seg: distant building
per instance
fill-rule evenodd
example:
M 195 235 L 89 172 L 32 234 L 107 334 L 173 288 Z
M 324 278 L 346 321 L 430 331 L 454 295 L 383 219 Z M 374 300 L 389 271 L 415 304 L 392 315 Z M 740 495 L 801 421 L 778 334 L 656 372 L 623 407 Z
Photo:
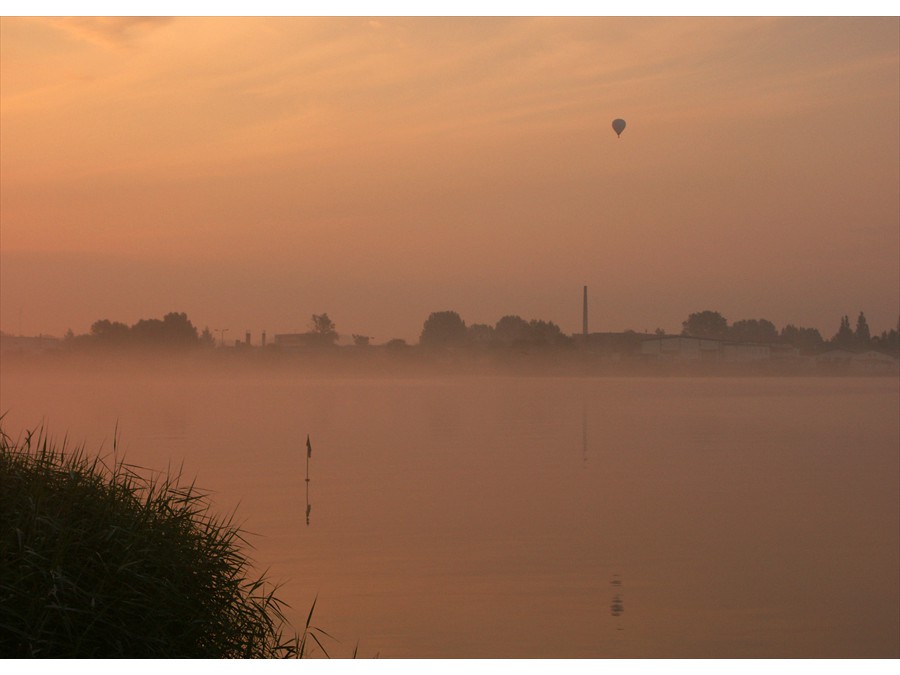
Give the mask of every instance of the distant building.
M 862 374 L 892 374 L 900 373 L 900 359 L 884 353 L 872 350 L 861 352 L 856 352 L 840 349 L 833 349 L 816 355 L 815 360 L 818 367 L 853 373 Z
M 774 360 L 787 361 L 798 361 L 801 357 L 800 349 L 788 344 L 769 344 L 770 358 Z
M 754 362 L 767 361 L 771 359 L 771 348 L 769 344 L 763 343 L 751 343 L 747 342 L 737 343 L 724 342 L 722 346 L 722 358 L 725 362 L 734 363 L 749 363 Z
M 0 352 L 9 353 L 31 353 L 58 350 L 62 348 L 62 341 L 58 338 L 50 336 L 16 336 L 0 333 Z
M 896 357 L 880 352 L 872 350 L 869 350 L 864 352 L 855 354 L 851 357 L 850 362 L 851 370 L 870 373 L 900 373 L 900 360 Z
M 647 337 L 641 342 L 641 354 L 646 357 L 678 361 L 710 361 L 730 363 L 748 363 L 768 361 L 772 358 L 772 345 L 766 343 L 734 342 L 720 339 L 680 335 Z
M 818 365 L 825 366 L 848 366 L 855 353 L 848 350 L 838 349 L 832 349 L 815 355 L 815 360 Z
M 586 334 L 574 334 L 572 337 L 576 345 L 592 353 L 609 356 L 620 356 L 624 357 L 637 356 L 641 354 L 641 345 L 643 340 L 650 336 L 632 331 L 624 332 L 598 332 Z
M 274 346 L 278 348 L 287 350 L 296 349 L 306 349 L 333 346 L 333 343 L 324 338 L 320 333 L 312 332 L 300 333 L 278 334 L 274 335 Z
M 643 339 L 641 343 L 641 354 L 645 357 L 653 357 L 665 360 L 688 361 L 719 361 L 724 351 L 724 341 L 718 339 L 676 335 L 663 335 Z

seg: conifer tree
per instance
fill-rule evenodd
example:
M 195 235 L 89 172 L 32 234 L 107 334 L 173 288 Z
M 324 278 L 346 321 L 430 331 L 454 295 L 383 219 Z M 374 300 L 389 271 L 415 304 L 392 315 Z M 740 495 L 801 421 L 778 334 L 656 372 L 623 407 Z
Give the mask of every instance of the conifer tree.
M 850 329 L 849 317 L 846 315 L 842 317 L 839 330 L 832 339 L 832 342 L 835 346 L 844 348 L 852 346 L 854 342 L 854 334 L 851 328 Z
M 857 342 L 861 345 L 867 345 L 870 340 L 870 330 L 863 312 L 861 311 L 857 320 L 855 335 Z

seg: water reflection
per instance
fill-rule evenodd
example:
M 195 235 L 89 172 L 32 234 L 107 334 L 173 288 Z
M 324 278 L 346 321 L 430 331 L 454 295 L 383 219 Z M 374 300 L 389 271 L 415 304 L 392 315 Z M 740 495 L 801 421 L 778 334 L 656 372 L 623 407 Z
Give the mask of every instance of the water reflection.
M 588 446 L 587 417 L 587 402 L 586 398 L 582 398 L 582 425 L 583 457 L 582 455 L 583 464 L 587 464 Z
M 309 462 L 312 450 L 311 443 L 309 435 L 307 435 L 306 444 L 307 451 L 306 456 L 306 476 L 305 480 L 306 486 L 306 522 L 307 528 L 310 524 L 311 505 L 310 498 L 310 485 Z
M 307 477 L 306 482 L 306 525 L 309 526 L 310 524 L 311 502 L 310 503 L 309 490 L 310 485 Z
M 762 378 L 570 379 L 320 380 L 249 374 L 235 379 L 142 373 L 82 375 L 13 373 L 1 367 L 0 398 L 12 411 L 4 421 L 17 431 L 43 416 L 95 449 L 119 419 L 118 445 L 135 464 L 160 469 L 185 462 L 185 474 L 216 494 L 216 513 L 237 506 L 260 548 L 253 556 L 282 580 L 293 623 L 303 625 L 314 591 L 324 590 L 322 626 L 345 639 L 362 639 L 361 653 L 408 657 L 696 658 L 701 657 L 881 657 L 899 654 L 898 509 L 899 390 L 896 379 Z M 330 507 L 311 531 L 311 443 L 306 449 L 302 426 L 317 434 L 319 475 L 341 476 L 318 487 Z M 297 533 L 297 452 L 305 452 L 306 533 Z M 716 450 L 698 431 L 715 424 Z M 629 573 L 629 619 L 624 616 L 624 573 Z M 264 460 L 246 448 L 272 448 Z M 547 640 L 528 639 L 544 630 Z
M 611 615 L 616 618 L 621 617 L 624 612 L 624 604 L 622 598 L 622 582 L 618 574 L 613 574 L 611 585 L 615 591 L 611 603 Z M 616 630 L 624 630 L 621 621 L 618 621 Z

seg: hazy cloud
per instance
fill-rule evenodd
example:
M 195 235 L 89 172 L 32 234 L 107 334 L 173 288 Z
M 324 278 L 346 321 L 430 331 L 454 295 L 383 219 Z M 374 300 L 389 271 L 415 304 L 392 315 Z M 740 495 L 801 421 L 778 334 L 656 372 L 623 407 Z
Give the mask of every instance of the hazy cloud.
M 173 21 L 171 17 L 82 17 L 48 18 L 47 21 L 75 38 L 85 40 L 106 47 L 119 48 L 124 47 Z

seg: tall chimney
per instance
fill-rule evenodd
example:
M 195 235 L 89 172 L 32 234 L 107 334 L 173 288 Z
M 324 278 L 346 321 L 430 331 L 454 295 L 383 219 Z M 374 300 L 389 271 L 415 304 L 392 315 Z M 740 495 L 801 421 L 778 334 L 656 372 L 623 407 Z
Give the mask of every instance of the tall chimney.
M 587 286 L 584 286 L 583 293 L 583 335 L 586 339 L 588 335 L 588 290 Z
M 264 331 L 262 331 L 261 340 L 261 346 L 264 347 L 266 346 L 266 332 Z

